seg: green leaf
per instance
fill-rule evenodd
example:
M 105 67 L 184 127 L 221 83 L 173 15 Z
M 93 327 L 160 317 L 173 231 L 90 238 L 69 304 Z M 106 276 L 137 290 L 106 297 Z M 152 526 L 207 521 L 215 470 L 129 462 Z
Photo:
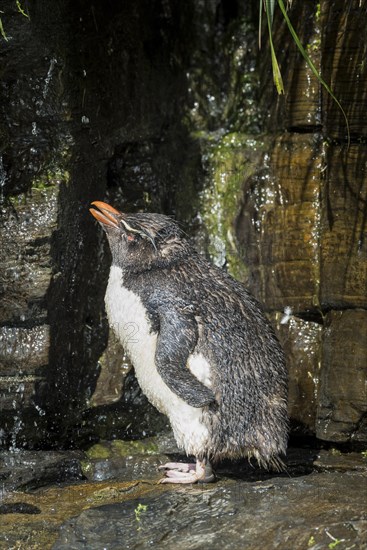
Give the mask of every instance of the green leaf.
M 276 56 L 273 42 L 271 29 L 272 27 L 272 15 L 270 9 L 266 10 L 268 24 L 269 34 L 269 41 L 271 53 L 271 58 L 273 74 L 273 78 L 277 91 L 279 95 L 284 93 L 284 87 L 282 78 L 278 62 Z M 267 0 L 267 4 L 273 3 Z
M 266 12 L 270 15 L 270 19 L 271 25 L 271 27 L 273 22 L 274 16 L 275 4 L 276 0 L 265 0 L 266 8 Z
M 1 18 L 0 19 L 0 33 L 4 40 L 7 41 L 8 41 L 8 39 L 5 32 Z
M 259 11 L 259 24 L 258 35 L 259 49 L 261 49 L 261 40 L 262 22 L 263 3 L 263 0 L 260 0 Z
M 20 0 L 16 0 L 16 4 L 19 12 L 24 16 L 28 18 L 29 18 L 29 16 L 23 9 L 20 3 Z
M 259 11 L 259 36 L 258 41 L 259 39 L 259 49 L 261 49 L 261 39 L 262 21 L 262 17 L 263 9 L 265 9 L 265 12 L 270 15 L 270 27 L 272 27 L 273 19 L 274 15 L 275 3 L 276 0 L 260 0 Z

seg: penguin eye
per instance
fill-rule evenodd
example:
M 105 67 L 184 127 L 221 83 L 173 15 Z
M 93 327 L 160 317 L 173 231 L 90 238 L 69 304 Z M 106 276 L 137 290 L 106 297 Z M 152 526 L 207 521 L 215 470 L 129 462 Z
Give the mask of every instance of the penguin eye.
M 142 239 L 145 236 L 138 232 L 139 231 L 132 233 L 127 233 L 126 236 L 128 242 L 131 243 L 135 243 Z

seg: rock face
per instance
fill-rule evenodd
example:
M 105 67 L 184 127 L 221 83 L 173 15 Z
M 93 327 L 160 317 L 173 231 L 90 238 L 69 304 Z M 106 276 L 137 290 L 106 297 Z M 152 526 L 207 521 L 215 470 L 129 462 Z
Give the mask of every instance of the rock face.
M 305 64 L 299 56 L 295 56 L 295 44 L 291 45 L 285 78 L 291 88 L 285 101 L 280 99 L 270 106 L 270 96 L 264 94 L 263 99 L 269 106 L 268 130 L 273 131 L 273 139 L 262 164 L 263 171 L 245 179 L 243 201 L 236 222 L 236 234 L 244 262 L 249 269 L 249 286 L 264 304 L 278 326 L 279 334 L 287 352 L 290 372 L 290 413 L 299 430 L 329 441 L 354 442 L 367 440 L 366 422 L 367 402 L 365 390 L 367 377 L 366 313 L 367 285 L 367 253 L 366 230 L 367 195 L 367 165 L 365 112 L 356 115 L 366 97 L 367 73 L 359 64 L 364 48 L 360 25 L 367 23 L 367 11 L 356 1 L 349 2 L 346 14 L 343 2 L 326 1 L 320 3 L 321 13 L 313 13 L 315 7 L 294 1 L 290 15 L 312 58 L 342 104 L 349 123 L 349 132 L 340 108 L 309 74 L 309 84 L 305 84 Z M 280 44 L 287 40 L 285 27 L 276 26 L 275 43 Z
M 318 404 L 316 432 L 318 437 L 329 441 L 352 441 L 366 443 L 366 366 L 367 360 L 365 347 L 367 319 L 367 311 L 359 309 L 339 311 L 332 310 L 326 315 L 324 328 L 322 366 L 320 381 L 320 396 Z
M 68 521 L 61 527 L 59 537 L 53 547 L 56 550 L 77 550 L 88 547 L 92 550 L 105 547 L 118 550 L 122 545 L 128 548 L 150 548 L 154 543 L 163 548 L 187 548 L 192 550 L 205 547 L 216 549 L 241 548 L 251 550 L 266 548 L 328 548 L 333 543 L 363 547 L 366 540 L 366 526 L 364 510 L 364 496 L 360 486 L 363 476 L 362 472 L 350 472 L 342 474 L 331 467 L 329 472 L 315 472 L 308 476 L 251 481 L 240 479 L 222 481 L 215 487 L 193 488 L 189 490 L 160 492 L 153 489 L 151 494 L 86 510 Z
M 316 14 L 316 5 L 295 0 L 289 13 L 304 44 L 341 103 L 348 118 L 351 142 L 348 148 L 345 118 L 302 61 L 277 11 L 274 22 L 274 39 L 287 89 L 286 99 L 277 97 L 272 84 L 265 37 L 259 58 L 256 31 L 258 2 L 210 1 L 96 2 L 92 5 L 78 0 L 69 6 L 61 0 L 31 3 L 27 19 L 12 0 L 4 0 L 0 14 L 7 41 L 2 38 L 0 97 L 1 110 L 0 133 L 0 294 L 0 437 L 2 444 L 18 446 L 73 446 L 97 437 L 140 436 L 156 432 L 164 423 L 139 393 L 131 374 L 123 381 L 129 366 L 109 335 L 102 303 L 110 258 L 103 235 L 87 212 L 91 200 L 106 200 L 122 210 L 144 209 L 172 214 L 182 221 L 200 250 L 244 282 L 264 304 L 287 351 L 290 373 L 290 412 L 296 431 L 339 442 L 366 442 L 366 352 L 367 268 L 366 236 L 367 164 L 364 106 L 367 86 L 363 34 L 367 21 L 366 7 L 357 0 L 349 0 L 347 11 L 342 0 L 324 0 Z
M 183 460 L 177 453 L 172 436 L 167 435 L 141 441 L 126 441 L 100 442 L 87 451 L 25 451 L 0 453 L 3 499 L 0 503 L 0 548 L 36 548 L 66 550 L 113 548 L 149 549 L 155 544 L 162 548 L 192 549 L 211 548 L 244 548 L 248 550 L 306 548 L 317 550 L 336 547 L 361 549 L 366 547 L 367 527 L 365 508 L 366 453 L 343 453 L 334 449 L 320 451 L 311 447 L 301 449 L 291 448 L 287 457 L 287 471 L 282 474 L 267 472 L 242 461 L 216 465 L 217 483 L 181 487 L 158 484 L 160 476 L 156 465 L 173 458 Z
M 60 0 L 51 5 L 43 0 L 31 6 L 28 18 L 21 14 L 15 3 L 9 0 L 2 7 L 1 19 L 8 41 L 2 39 L 1 56 L 3 66 L 0 91 L 2 111 L 0 134 L 1 250 L 0 392 L 1 406 L 0 432 L 2 441 L 16 445 L 73 445 L 81 439 L 83 414 L 93 393 L 100 369 L 98 361 L 107 343 L 107 326 L 103 311 L 103 299 L 109 262 L 102 233 L 89 215 L 88 206 L 92 200 L 104 198 L 108 188 L 113 202 L 130 201 L 130 206 L 152 203 L 154 209 L 172 211 L 174 200 L 173 178 L 178 166 L 185 163 L 186 140 L 179 109 L 184 79 L 175 62 L 177 6 L 142 2 L 130 4 L 102 3 L 86 8 L 83 2 L 74 2 L 72 8 Z M 163 178 L 158 177 L 163 168 L 170 166 Z M 132 178 L 120 181 L 128 172 Z M 122 408 L 129 409 L 129 403 L 123 403 Z

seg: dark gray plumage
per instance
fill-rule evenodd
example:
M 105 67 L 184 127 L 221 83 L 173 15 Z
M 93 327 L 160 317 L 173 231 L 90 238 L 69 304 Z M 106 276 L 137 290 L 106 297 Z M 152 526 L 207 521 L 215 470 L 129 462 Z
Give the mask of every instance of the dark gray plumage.
M 146 343 L 154 336 L 151 374 L 145 375 L 144 369 L 150 360 L 148 354 L 143 359 L 137 343 L 130 351 L 139 381 L 151 401 L 170 418 L 176 438 L 189 454 L 194 454 L 197 460 L 196 473 L 189 465 L 182 469 L 176 464 L 169 464 L 166 482 L 182 483 L 212 479 L 209 462 L 227 458 L 254 457 L 261 466 L 279 468 L 283 465 L 279 457 L 286 452 L 288 427 L 287 410 L 287 377 L 283 351 L 259 304 L 244 287 L 225 272 L 209 263 L 193 249 L 176 223 L 168 217 L 158 214 L 122 214 L 105 203 L 95 202 L 97 209 L 90 211 L 103 226 L 108 237 L 113 259 L 106 301 L 110 322 L 115 324 L 121 312 L 121 324 L 134 318 L 143 306 L 147 326 Z M 187 414 L 187 426 L 177 418 L 181 404 L 183 417 Z M 119 307 L 116 303 L 120 286 L 124 296 Z M 125 335 L 120 329 L 119 337 L 129 350 Z M 156 373 L 165 383 L 160 386 Z

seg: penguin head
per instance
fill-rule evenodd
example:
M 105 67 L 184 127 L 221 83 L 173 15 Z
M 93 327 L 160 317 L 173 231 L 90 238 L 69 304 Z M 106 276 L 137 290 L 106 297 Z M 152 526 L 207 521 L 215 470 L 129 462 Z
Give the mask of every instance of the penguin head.
M 182 232 L 175 221 L 165 215 L 153 213 L 134 213 L 124 214 L 104 202 L 94 201 L 90 212 L 102 226 L 106 233 L 111 250 L 113 264 L 117 265 L 124 269 L 130 269 L 134 271 L 141 271 L 158 267 L 164 267 L 176 262 L 189 252 L 189 245 Z

